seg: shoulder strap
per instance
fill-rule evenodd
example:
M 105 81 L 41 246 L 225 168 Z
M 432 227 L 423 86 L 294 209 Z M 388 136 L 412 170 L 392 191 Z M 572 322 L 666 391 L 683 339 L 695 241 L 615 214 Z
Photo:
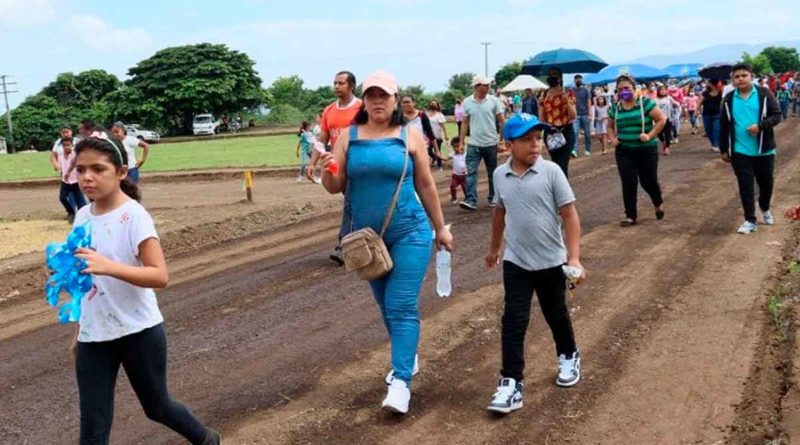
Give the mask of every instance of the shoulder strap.
M 401 127 L 400 136 L 404 146 L 404 163 L 402 172 L 399 181 L 383 223 L 380 235 L 382 239 L 389 225 L 398 201 L 402 186 L 406 176 L 409 158 L 409 151 L 407 139 L 407 128 L 405 125 Z

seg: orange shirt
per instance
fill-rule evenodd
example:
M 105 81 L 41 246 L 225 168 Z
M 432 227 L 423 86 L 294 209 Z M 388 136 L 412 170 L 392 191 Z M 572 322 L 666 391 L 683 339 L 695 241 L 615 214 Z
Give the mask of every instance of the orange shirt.
M 338 105 L 338 101 L 333 103 L 324 109 L 321 120 L 321 131 L 326 132 L 329 136 L 329 144 L 332 148 L 341 132 L 351 126 L 354 119 L 361 106 L 362 100 L 355 98 L 347 107 L 341 108 Z
M 554 97 L 548 97 L 546 96 L 540 105 L 543 121 L 551 125 L 559 127 L 570 124 L 572 120 L 569 115 L 569 104 L 575 104 L 575 98 L 569 93 L 566 92 Z

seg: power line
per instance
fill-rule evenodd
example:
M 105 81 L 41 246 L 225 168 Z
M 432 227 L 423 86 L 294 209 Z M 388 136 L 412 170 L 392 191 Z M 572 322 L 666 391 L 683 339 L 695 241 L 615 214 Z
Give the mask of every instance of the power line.
M 5 75 L 0 75 L 0 88 L 3 88 L 0 92 L 4 97 L 5 106 L 6 110 L 6 117 L 8 129 L 8 149 L 10 153 L 14 153 L 13 130 L 12 122 L 8 98 L 8 94 L 17 93 L 19 92 L 15 90 L 11 91 L 7 88 L 18 83 L 14 82 L 7 82 L 6 79 L 11 76 Z

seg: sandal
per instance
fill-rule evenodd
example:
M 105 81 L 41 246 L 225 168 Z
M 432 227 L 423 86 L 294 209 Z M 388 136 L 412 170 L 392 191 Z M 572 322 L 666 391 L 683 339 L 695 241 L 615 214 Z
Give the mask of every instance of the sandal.
M 626 218 L 626 219 L 620 222 L 620 226 L 623 227 L 629 227 L 637 224 L 636 219 L 628 218 Z

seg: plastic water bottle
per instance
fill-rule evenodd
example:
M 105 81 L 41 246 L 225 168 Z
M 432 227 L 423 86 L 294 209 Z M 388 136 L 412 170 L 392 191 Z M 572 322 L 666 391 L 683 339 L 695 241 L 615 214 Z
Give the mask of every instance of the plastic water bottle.
M 443 248 L 436 253 L 436 263 L 437 283 L 436 290 L 439 297 L 450 297 L 452 289 L 451 280 L 451 253 Z

